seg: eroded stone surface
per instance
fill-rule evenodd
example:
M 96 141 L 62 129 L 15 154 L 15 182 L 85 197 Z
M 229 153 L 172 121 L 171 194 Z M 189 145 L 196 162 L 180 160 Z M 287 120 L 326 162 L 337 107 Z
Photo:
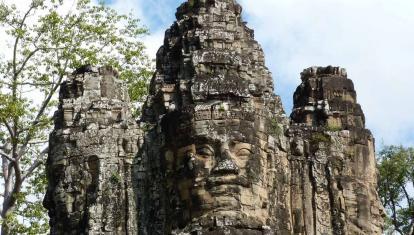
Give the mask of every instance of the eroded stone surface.
M 59 108 L 55 115 L 55 128 L 50 137 L 50 146 L 47 164 L 47 170 L 49 185 L 44 202 L 45 207 L 49 210 L 51 234 L 137 234 L 137 211 L 132 183 L 131 174 L 134 158 L 137 152 L 138 140 L 141 135 L 140 131 L 129 113 L 130 107 L 127 90 L 116 76 L 116 72 L 109 68 L 93 69 L 84 73 L 76 73 L 60 86 Z
M 301 74 L 302 83 L 297 89 L 294 95 L 294 109 L 291 117 L 294 123 L 304 123 L 310 126 L 325 126 L 331 129 L 350 129 L 354 128 L 365 129 L 365 118 L 360 105 L 356 101 L 357 98 L 353 83 L 350 79 L 347 78 L 347 73 L 345 69 L 337 67 L 327 66 L 329 67 L 312 67 L 304 70 Z
M 302 74 L 302 83 L 295 92 L 294 99 L 294 110 L 292 114 L 292 123 L 288 132 L 291 150 L 289 158 L 292 175 L 291 186 L 293 234 L 381 234 L 382 230 L 384 212 L 377 193 L 377 174 L 374 144 L 374 139 L 370 131 L 365 128 L 364 115 L 356 99 L 356 94 L 352 81 L 348 79 L 345 69 L 331 66 L 327 67 L 315 67 L 304 70 Z
M 254 40 L 253 33 L 241 19 L 241 6 L 231 0 L 225 1 L 188 1 L 179 7 L 177 13 L 177 21 L 166 33 L 165 43 L 157 53 L 157 70 L 151 83 L 151 90 L 144 111 L 143 121 L 152 127 L 147 136 L 142 154 L 142 176 L 143 188 L 149 189 L 141 191 L 140 230 L 145 234 L 269 234 L 273 231 L 289 232 L 290 228 L 290 217 L 288 181 L 290 178 L 288 169 L 287 148 L 288 142 L 283 133 L 288 124 L 279 97 L 273 94 L 273 81 L 269 72 L 264 63 L 264 54 L 258 43 Z

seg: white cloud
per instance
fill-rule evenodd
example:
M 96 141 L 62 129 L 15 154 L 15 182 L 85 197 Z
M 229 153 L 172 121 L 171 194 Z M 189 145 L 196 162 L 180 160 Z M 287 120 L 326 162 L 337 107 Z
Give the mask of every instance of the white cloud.
M 300 83 L 299 74 L 304 68 L 314 65 L 339 65 L 347 68 L 349 76 L 354 82 L 367 119 L 367 125 L 374 131 L 378 144 L 402 144 L 414 146 L 414 98 L 412 90 L 414 86 L 414 78 L 411 78 L 411 71 L 414 67 L 414 2 L 410 0 L 294 0 L 240 0 L 250 25 L 256 31 L 256 37 L 263 47 L 267 58 L 267 63 L 274 75 L 277 93 L 282 95 L 287 113 L 290 112 L 292 97 L 295 88 Z M 143 24 L 150 27 L 151 35 L 143 39 L 149 55 L 153 58 L 157 50 L 162 43 L 165 29 L 173 22 L 175 9 L 184 0 L 159 0 L 155 1 L 141 0 L 116 0 L 112 6 L 122 13 L 132 13 L 142 20 Z M 15 4 L 22 5 L 30 0 L 20 0 Z
M 313 65 L 338 65 L 347 68 L 349 76 L 354 82 L 367 119 L 367 126 L 373 130 L 379 146 L 383 143 L 388 144 L 402 144 L 414 146 L 414 98 L 411 93 L 414 82 L 409 73 L 414 66 L 414 9 L 414 2 L 410 0 L 283 0 L 240 0 L 250 25 L 256 32 L 256 37 L 263 47 L 267 58 L 267 64 L 274 74 L 277 93 L 282 95 L 287 114 L 291 111 L 293 91 L 300 82 L 299 75 L 303 69 Z M 164 31 L 172 22 L 175 9 L 182 0 L 161 0 L 157 1 L 135 0 L 118 0 L 115 4 L 115 8 L 125 11 L 134 10 L 139 18 L 143 19 L 143 23 L 152 27 L 152 36 L 145 39 L 149 53 L 152 57 L 162 42 Z
M 135 17 L 139 18 L 144 26 L 149 27 L 150 35 L 143 38 L 143 42 L 147 48 L 146 51 L 150 58 L 155 59 L 156 53 L 163 42 L 164 35 L 164 31 L 167 29 L 168 25 L 173 23 L 173 14 L 170 13 L 174 11 L 168 8 L 172 6 L 171 1 L 165 0 L 150 1 L 146 0 L 117 0 L 110 5 L 119 12 L 125 14 L 132 13 Z
M 267 63 L 275 75 L 277 90 L 282 96 L 286 107 L 291 107 L 291 97 L 295 87 L 300 83 L 299 74 L 302 69 L 314 65 L 339 65 L 348 69 L 348 74 L 355 83 L 359 99 L 367 118 L 367 124 L 374 132 L 378 143 L 414 145 L 414 98 L 412 90 L 414 86 L 414 80 L 411 76 L 411 71 L 414 67 L 414 2 L 409 0 L 397 0 L 393 1 L 381 0 L 277 0 L 263 0 L 259 1 L 241 0 L 250 22 L 250 26 L 255 29 L 257 40 L 263 44 L 267 58 Z

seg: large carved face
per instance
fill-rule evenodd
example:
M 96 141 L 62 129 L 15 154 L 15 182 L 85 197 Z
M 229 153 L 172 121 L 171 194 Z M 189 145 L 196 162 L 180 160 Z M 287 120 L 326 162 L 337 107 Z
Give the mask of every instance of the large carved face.
M 183 142 L 174 148 L 168 149 L 165 154 L 167 162 L 167 186 L 176 198 L 173 207 L 177 208 L 177 217 L 183 218 L 183 225 L 196 218 L 206 218 L 213 212 L 215 216 L 220 215 L 228 217 L 237 217 L 239 221 L 244 220 L 250 220 L 249 224 L 265 224 L 268 217 L 268 180 L 266 176 L 269 162 L 269 155 L 265 141 L 261 141 L 259 130 L 260 120 L 250 121 L 236 119 L 222 119 L 218 120 L 208 120 L 194 121 Z M 177 140 L 182 137 L 177 136 Z

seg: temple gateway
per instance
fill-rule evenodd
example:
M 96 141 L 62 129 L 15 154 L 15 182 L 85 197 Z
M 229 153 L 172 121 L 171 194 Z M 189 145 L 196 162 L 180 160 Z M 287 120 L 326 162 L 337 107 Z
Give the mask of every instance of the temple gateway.
M 377 174 L 373 135 L 365 127 L 365 119 L 352 82 L 343 68 L 329 66 L 307 68 L 300 74 L 301 82 L 294 94 L 294 108 L 289 118 L 283 109 L 280 97 L 275 94 L 272 76 L 265 64 L 263 50 L 254 37 L 254 31 L 246 26 L 241 16 L 242 8 L 235 0 L 188 0 L 177 9 L 176 20 L 166 32 L 164 43 L 157 52 L 156 70 L 150 84 L 148 97 L 139 120 L 133 120 L 130 111 L 130 103 L 126 87 L 118 78 L 117 72 L 108 66 L 70 75 L 60 88 L 59 106 L 55 116 L 55 127 L 50 136 L 50 147 L 47 165 L 49 184 L 44 203 L 49 212 L 52 235 L 70 234 L 209 235 L 311 235 L 330 234 L 369 235 L 382 233 L 384 212 L 377 193 Z

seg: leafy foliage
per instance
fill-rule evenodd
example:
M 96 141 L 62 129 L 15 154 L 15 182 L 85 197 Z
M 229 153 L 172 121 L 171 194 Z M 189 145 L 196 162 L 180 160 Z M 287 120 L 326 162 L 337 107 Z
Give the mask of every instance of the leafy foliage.
M 282 134 L 283 130 L 283 129 L 276 118 L 270 118 L 266 121 L 268 121 L 268 126 L 270 134 L 274 136 L 278 136 Z
M 379 186 L 379 194 L 383 204 L 387 211 L 389 217 L 387 220 L 388 231 L 394 230 L 402 234 L 411 234 L 414 224 L 414 196 L 409 188 L 414 188 L 414 149 L 394 146 L 387 146 L 379 153 L 379 171 L 380 175 Z
M 332 125 L 327 124 L 326 126 L 325 124 L 325 129 L 328 131 L 333 132 L 337 132 L 343 130 L 342 126 Z
M 317 132 L 312 134 L 310 140 L 310 144 L 315 147 L 318 147 L 320 143 L 323 143 L 328 145 L 331 144 L 331 139 L 329 135 L 327 135 L 320 133 Z
M 139 20 L 129 15 L 122 15 L 102 4 L 92 4 L 90 0 L 32 0 L 31 4 L 24 7 L 0 3 L 0 25 L 8 37 L 9 47 L 3 49 L 4 57 L 0 59 L 0 153 L 2 164 L 0 177 L 3 181 L 1 197 L 3 203 L 1 212 L 2 224 L 1 234 L 41 234 L 47 231 L 47 226 L 45 212 L 41 205 L 46 183 L 43 172 L 48 138 L 52 122 L 51 114 L 56 105 L 56 92 L 64 78 L 79 66 L 88 64 L 96 66 L 112 66 L 120 72 L 120 78 L 126 81 L 132 101 L 139 102 L 143 100 L 151 71 L 150 63 L 144 52 L 144 44 L 138 39 L 147 34 L 147 30 L 139 24 Z

